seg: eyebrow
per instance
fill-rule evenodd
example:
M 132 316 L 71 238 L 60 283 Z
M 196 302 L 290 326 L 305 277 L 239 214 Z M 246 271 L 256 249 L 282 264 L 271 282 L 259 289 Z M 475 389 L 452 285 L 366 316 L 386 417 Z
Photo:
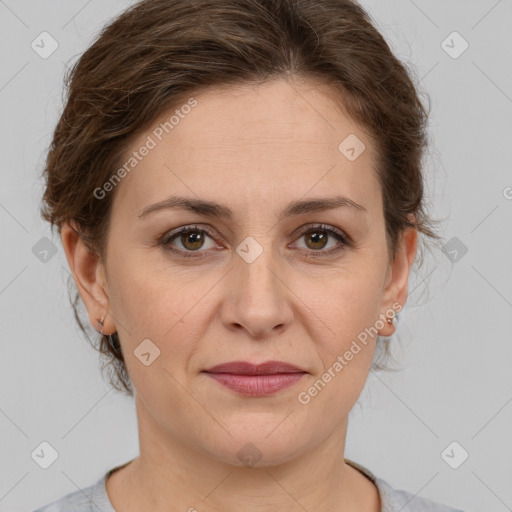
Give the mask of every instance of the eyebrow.
M 148 206 L 143 209 L 138 217 L 142 219 L 152 213 L 160 210 L 177 208 L 186 210 L 194 213 L 211 217 L 215 217 L 229 219 L 233 218 L 233 211 L 226 206 L 210 201 L 176 196 L 172 196 L 162 201 Z M 337 196 L 333 197 L 296 201 L 291 203 L 284 209 L 280 215 L 279 220 L 292 216 L 344 207 L 348 207 L 353 209 L 353 211 L 368 213 L 367 209 L 363 206 L 344 196 Z

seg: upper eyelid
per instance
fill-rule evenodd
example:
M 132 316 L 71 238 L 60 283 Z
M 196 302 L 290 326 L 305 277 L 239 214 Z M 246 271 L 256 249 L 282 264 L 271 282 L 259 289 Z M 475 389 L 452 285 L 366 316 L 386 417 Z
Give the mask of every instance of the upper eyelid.
M 174 229 L 170 231 L 165 233 L 161 238 L 165 241 L 177 236 L 184 232 L 191 231 L 202 231 L 212 238 L 215 236 L 214 232 L 218 233 L 218 230 L 215 230 L 212 228 L 197 224 L 191 224 L 189 225 L 185 225 Z M 224 240 L 224 236 L 219 236 L 220 240 Z
M 301 237 L 310 231 L 315 229 L 327 231 L 331 236 L 338 234 L 344 240 L 346 245 L 350 244 L 352 241 L 351 237 L 343 230 L 334 226 L 324 223 L 310 223 L 301 226 L 294 231 L 296 237 Z M 162 239 L 165 241 L 169 241 L 184 232 L 197 230 L 196 231 L 204 231 L 212 240 L 215 236 L 214 232 L 218 233 L 218 230 L 202 224 L 189 224 L 171 230 L 172 235 L 168 233 L 163 235 Z M 225 239 L 221 234 L 219 237 L 223 243 Z

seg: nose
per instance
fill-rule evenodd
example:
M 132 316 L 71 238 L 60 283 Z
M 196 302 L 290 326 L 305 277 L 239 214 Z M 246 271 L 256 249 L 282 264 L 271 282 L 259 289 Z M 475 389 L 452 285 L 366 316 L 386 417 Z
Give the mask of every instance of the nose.
M 222 322 L 228 329 L 240 331 L 244 330 L 253 338 L 269 337 L 273 332 L 277 333 L 285 329 L 293 317 L 292 307 L 290 301 L 290 290 L 287 286 L 285 277 L 270 248 L 266 248 L 255 261 L 249 263 L 241 257 L 235 254 L 234 267 L 230 274 L 224 302 L 222 309 Z

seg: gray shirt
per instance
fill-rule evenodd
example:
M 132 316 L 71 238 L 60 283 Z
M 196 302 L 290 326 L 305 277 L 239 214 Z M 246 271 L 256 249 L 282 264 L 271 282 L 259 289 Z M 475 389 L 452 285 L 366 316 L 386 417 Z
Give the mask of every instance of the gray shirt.
M 376 486 L 379 492 L 381 501 L 381 512 L 463 512 L 463 511 L 415 495 L 406 491 L 393 489 L 385 480 L 377 477 L 366 468 L 352 461 L 345 459 L 346 463 L 357 469 L 370 479 Z M 38 509 L 33 512 L 116 512 L 111 503 L 108 496 L 105 483 L 108 475 L 123 466 L 117 466 L 107 472 L 94 484 L 84 489 L 69 493 L 60 499 Z

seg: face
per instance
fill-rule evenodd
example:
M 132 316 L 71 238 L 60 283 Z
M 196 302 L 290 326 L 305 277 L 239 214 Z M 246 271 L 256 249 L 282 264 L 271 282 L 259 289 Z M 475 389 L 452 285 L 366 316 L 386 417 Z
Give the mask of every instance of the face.
M 134 152 L 147 153 L 116 187 L 104 262 L 98 262 L 88 281 L 94 302 L 81 290 L 93 322 L 105 315 L 97 305 L 101 302 L 109 312 L 105 320 L 105 333 L 117 331 L 136 394 L 138 419 L 160 436 L 225 462 L 241 465 L 243 450 L 256 450 L 263 463 L 283 462 L 311 450 L 341 430 L 368 377 L 377 338 L 364 333 L 367 328 L 388 336 L 393 330 L 382 318 L 405 303 L 408 273 L 414 256 L 414 231 L 393 262 L 388 259 L 381 192 L 375 173 L 376 149 L 367 134 L 338 108 L 332 88 L 321 84 L 278 80 L 262 85 L 209 90 L 194 96 L 194 108 L 182 108 L 172 129 L 162 130 L 161 126 L 175 111 L 167 112 L 136 140 L 126 155 L 127 162 Z M 218 377 L 204 371 L 235 360 L 256 364 L 278 360 L 302 370 L 298 373 L 271 377 Z M 339 145 L 352 133 L 366 146 L 356 159 Z M 148 151 L 138 151 L 143 146 L 154 146 Z

